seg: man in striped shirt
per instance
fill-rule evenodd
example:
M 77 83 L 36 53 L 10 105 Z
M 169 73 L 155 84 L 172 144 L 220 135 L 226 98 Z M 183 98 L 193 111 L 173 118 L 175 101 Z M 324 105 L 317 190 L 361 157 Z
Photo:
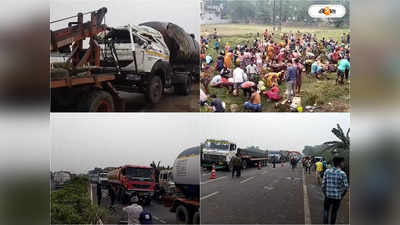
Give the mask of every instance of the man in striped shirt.
M 339 208 L 341 200 L 345 195 L 349 186 L 348 184 L 347 175 L 341 170 L 344 166 L 344 157 L 334 157 L 333 160 L 334 167 L 325 171 L 323 178 L 322 185 L 322 191 L 325 197 L 324 204 L 324 224 L 328 224 L 329 218 L 329 213 L 331 208 L 332 208 L 330 224 L 335 224 L 336 220 L 337 212 Z

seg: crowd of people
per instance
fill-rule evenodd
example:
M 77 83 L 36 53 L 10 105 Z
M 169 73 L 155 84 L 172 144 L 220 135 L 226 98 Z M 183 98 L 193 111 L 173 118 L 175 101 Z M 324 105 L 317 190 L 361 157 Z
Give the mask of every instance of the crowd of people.
M 200 103 L 206 105 L 215 112 L 224 112 L 226 108 L 218 109 L 213 102 L 218 98 L 211 98 L 211 106 L 209 102 L 210 92 L 209 87 L 226 88 L 232 96 L 238 96 L 242 94 L 247 100 L 242 104 L 247 111 L 262 111 L 262 96 L 273 101 L 278 101 L 283 98 L 279 86 L 286 81 L 286 98 L 289 103 L 301 92 L 303 73 L 320 80 L 329 79 L 326 74 L 337 72 L 336 84 L 339 85 L 349 81 L 350 65 L 350 34 L 342 34 L 340 40 L 326 39 L 325 37 L 318 39 L 316 34 L 296 32 L 282 33 L 279 37 L 266 29 L 263 35 L 259 33 L 253 41 L 248 40 L 232 47 L 229 42 L 222 43 L 216 32 L 212 35 L 201 36 L 201 56 L 202 66 Z M 216 55 L 213 59 L 214 52 Z

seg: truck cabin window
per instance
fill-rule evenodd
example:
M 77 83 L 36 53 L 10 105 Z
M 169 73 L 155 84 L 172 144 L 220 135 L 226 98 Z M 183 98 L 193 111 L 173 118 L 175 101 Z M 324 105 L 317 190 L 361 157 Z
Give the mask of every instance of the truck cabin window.
M 230 151 L 234 151 L 236 149 L 236 145 L 235 144 L 231 144 L 230 147 Z
M 130 179 L 134 180 L 147 181 L 153 181 L 153 176 L 152 178 L 153 172 L 153 170 L 149 168 L 138 168 L 128 167 L 127 170 L 127 175 Z
M 222 143 L 218 143 L 211 142 L 207 143 L 207 147 L 211 149 L 223 150 L 224 151 L 229 151 L 229 144 Z

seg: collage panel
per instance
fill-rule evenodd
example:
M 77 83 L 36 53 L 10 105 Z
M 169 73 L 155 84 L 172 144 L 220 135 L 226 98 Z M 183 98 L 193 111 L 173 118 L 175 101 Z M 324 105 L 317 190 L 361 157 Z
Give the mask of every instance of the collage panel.
M 61 0 L 50 0 L 50 68 L 51 112 L 198 112 L 200 67 L 199 60 L 199 4 L 197 0 L 189 0 L 185 1 L 177 0 L 168 1 L 160 0 L 132 0 L 98 1 L 76 0 L 71 1 Z
M 51 224 L 332 224 L 350 224 L 350 187 L 350 53 L 349 0 L 304 1 L 272 0 L 104 0 L 98 1 L 76 0 L 50 0 L 50 83 L 51 95 L 50 216 Z M 206 112 L 238 112 L 231 114 L 214 114 Z M 98 114 L 92 112 L 111 112 Z M 269 112 L 257 114 L 251 112 Z
M 350 224 L 350 190 L 349 186 L 350 164 L 350 119 L 348 113 L 312 114 L 278 114 L 274 113 L 256 117 L 251 114 L 241 114 L 237 116 L 207 116 L 207 128 L 202 129 L 200 190 L 201 224 L 336 224 Z M 239 132 L 241 127 L 248 127 L 247 132 Z
M 198 124 L 194 116 L 182 116 L 178 114 L 144 114 L 139 117 L 134 115 L 120 116 L 103 116 L 83 115 L 78 117 L 59 114 L 53 114 L 51 118 L 52 146 L 50 172 L 51 194 L 51 224 L 181 224 L 200 223 L 199 199 L 200 191 L 199 181 L 200 169 L 200 162 L 199 131 L 195 128 Z
M 200 55 L 202 64 L 201 79 L 201 99 L 200 112 L 349 112 L 350 106 L 350 0 L 329 0 L 321 1 L 307 0 L 303 1 L 297 0 L 292 1 L 284 0 L 201 0 L 201 51 Z

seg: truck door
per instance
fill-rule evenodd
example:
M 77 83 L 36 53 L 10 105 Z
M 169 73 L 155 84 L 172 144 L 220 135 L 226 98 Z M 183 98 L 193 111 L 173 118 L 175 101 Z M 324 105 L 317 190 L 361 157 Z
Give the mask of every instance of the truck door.
M 146 42 L 137 36 L 136 37 L 135 33 L 132 33 L 135 47 L 136 59 L 138 71 L 143 71 L 143 65 L 144 61 L 145 53 Z

